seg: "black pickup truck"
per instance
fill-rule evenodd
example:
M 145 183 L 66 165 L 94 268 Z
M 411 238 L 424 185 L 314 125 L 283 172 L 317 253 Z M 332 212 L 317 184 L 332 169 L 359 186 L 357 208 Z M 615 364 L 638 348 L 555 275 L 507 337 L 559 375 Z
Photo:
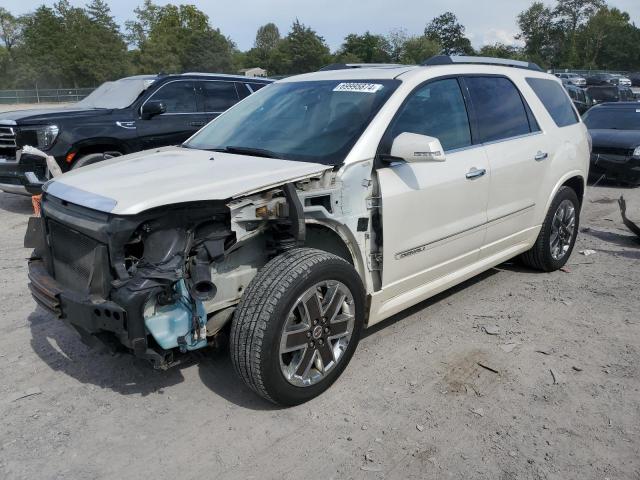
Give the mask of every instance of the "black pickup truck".
M 189 73 L 170 75 L 140 75 L 105 83 L 77 104 L 49 109 L 35 109 L 0 113 L 0 190 L 11 193 L 38 194 L 48 174 L 44 158 L 22 153 L 22 147 L 28 145 L 35 147 L 54 157 L 64 172 L 112 157 L 147 149 L 181 143 L 207 123 L 242 99 L 271 82 L 267 79 L 217 74 Z

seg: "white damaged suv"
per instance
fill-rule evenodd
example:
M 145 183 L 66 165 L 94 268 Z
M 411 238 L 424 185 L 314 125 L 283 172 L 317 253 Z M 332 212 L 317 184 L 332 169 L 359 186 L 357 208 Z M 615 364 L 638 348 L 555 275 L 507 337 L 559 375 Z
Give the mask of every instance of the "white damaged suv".
M 313 398 L 328 388 L 345 369 L 364 329 L 502 262 L 517 256 L 528 266 L 549 272 L 566 263 L 576 238 L 591 149 L 587 131 L 560 82 L 532 64 L 486 58 L 434 57 L 421 66 L 385 66 L 335 69 L 287 78 L 262 89 L 212 121 L 184 144 L 120 157 L 62 175 L 45 185 L 41 218 L 31 218 L 24 245 L 34 249 L 29 264 L 30 291 L 37 302 L 76 329 L 87 342 L 96 339 L 121 347 L 163 369 L 177 362 L 178 353 L 204 348 L 228 335 L 233 363 L 241 379 L 259 395 L 281 405 L 294 405 Z

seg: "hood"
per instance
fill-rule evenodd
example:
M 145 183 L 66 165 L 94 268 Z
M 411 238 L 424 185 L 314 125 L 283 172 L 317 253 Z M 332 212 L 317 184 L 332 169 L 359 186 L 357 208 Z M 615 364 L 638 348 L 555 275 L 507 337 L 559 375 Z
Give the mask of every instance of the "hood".
M 588 130 L 591 135 L 594 147 L 612 148 L 629 149 L 633 149 L 640 146 L 640 131 L 636 130 L 625 130 L 603 129 Z
M 229 199 L 316 175 L 333 167 L 327 165 L 190 149 L 178 147 L 167 147 L 115 158 L 66 173 L 45 185 L 45 192 L 63 200 L 101 211 L 125 215 L 136 214 L 149 209 L 166 205 L 187 202 Z
M 60 118 L 85 114 L 94 114 L 98 111 L 102 113 L 107 112 L 110 110 L 77 107 L 72 105 L 53 108 L 32 109 L 9 111 L 0 113 L 0 124 L 4 122 L 11 124 L 19 123 L 38 123 L 46 121 L 51 121 Z

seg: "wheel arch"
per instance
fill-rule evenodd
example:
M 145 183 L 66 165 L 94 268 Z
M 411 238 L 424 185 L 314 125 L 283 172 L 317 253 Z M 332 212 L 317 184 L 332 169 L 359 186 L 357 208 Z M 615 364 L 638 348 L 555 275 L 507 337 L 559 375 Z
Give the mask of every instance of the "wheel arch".
M 554 186 L 547 200 L 543 213 L 545 216 L 559 189 L 564 186 L 567 186 L 573 189 L 576 193 L 581 206 L 582 207 L 586 184 L 585 177 L 582 171 L 575 170 L 567 173 L 559 179 L 559 180 Z
M 350 263 L 354 267 L 361 278 L 364 284 L 366 284 L 365 265 L 359 246 L 355 238 L 347 229 L 337 223 L 307 218 L 305 221 L 306 225 L 306 233 L 305 246 L 328 252 L 337 255 Z
M 74 153 L 73 159 L 70 164 L 71 165 L 75 164 L 77 160 L 86 155 L 97 153 L 101 153 L 118 152 L 122 154 L 128 154 L 129 150 L 124 143 L 114 138 L 99 138 L 88 140 L 74 144 L 68 153 Z

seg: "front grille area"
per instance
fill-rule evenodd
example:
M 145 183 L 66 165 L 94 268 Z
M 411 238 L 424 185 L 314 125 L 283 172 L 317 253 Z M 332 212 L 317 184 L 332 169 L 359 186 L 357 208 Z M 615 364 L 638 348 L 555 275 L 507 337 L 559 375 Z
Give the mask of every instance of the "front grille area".
M 594 154 L 617 155 L 628 157 L 632 156 L 633 152 L 633 149 L 624 148 L 608 147 L 600 147 L 594 146 L 592 152 Z
M 95 259 L 95 252 L 100 243 L 91 238 L 75 231 L 55 221 L 48 221 L 48 228 L 54 273 L 54 278 L 65 287 L 80 293 L 88 293 Z
M 15 127 L 4 126 L 0 126 L 0 157 L 11 159 L 15 159 L 16 155 L 16 134 Z

